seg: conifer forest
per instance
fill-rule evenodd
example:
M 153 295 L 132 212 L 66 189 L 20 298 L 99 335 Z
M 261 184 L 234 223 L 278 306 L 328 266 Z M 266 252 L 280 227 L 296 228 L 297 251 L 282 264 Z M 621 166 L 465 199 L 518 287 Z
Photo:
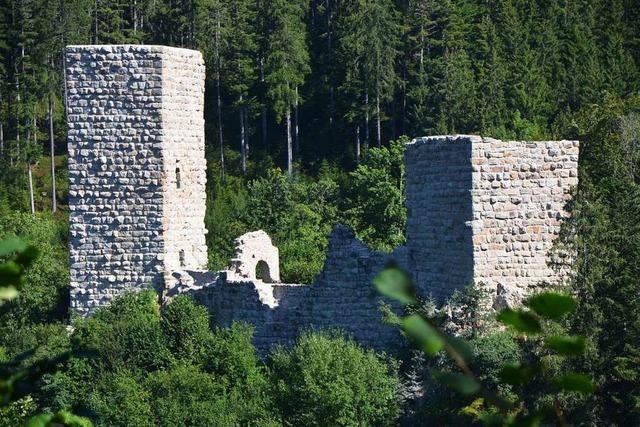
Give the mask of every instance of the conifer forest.
M 530 426 L 640 426 L 640 0 L 0 0 L 0 426 L 465 426 L 469 425 Z M 580 140 L 579 182 L 565 208 L 569 213 L 553 251 L 571 254 L 570 272 L 561 284 L 502 311 L 487 309 L 481 284 L 470 284 L 446 301 L 412 295 L 411 280 L 395 266 L 384 270 L 369 287 L 389 300 L 380 307 L 380 326 L 398 328 L 406 345 L 398 352 L 383 353 L 366 348 L 340 330 L 305 330 L 296 341 L 262 354 L 254 347 L 252 325 L 239 321 L 226 328 L 215 323 L 215 315 L 184 294 L 163 305 L 154 290 L 125 294 L 87 319 L 70 314 L 68 167 L 65 46 L 113 44 L 165 45 L 201 51 L 205 65 L 206 244 L 209 270 L 222 270 L 234 254 L 234 239 L 248 231 L 265 230 L 279 249 L 282 282 L 311 284 L 322 270 L 330 232 L 336 224 L 345 224 L 371 249 L 387 253 L 405 243 L 407 218 L 403 145 L 415 137 L 464 133 L 510 141 Z

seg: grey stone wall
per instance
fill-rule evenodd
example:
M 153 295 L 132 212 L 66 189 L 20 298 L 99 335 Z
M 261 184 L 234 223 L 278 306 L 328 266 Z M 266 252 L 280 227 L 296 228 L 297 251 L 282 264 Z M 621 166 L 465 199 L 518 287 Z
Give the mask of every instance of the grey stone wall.
M 314 283 L 309 285 L 291 284 L 270 284 L 257 281 L 230 282 L 226 276 L 210 272 L 186 272 L 188 276 L 181 279 L 197 284 L 195 288 L 185 290 L 210 309 L 216 323 L 227 326 L 235 320 L 247 321 L 255 327 L 254 343 L 263 354 L 276 344 L 290 344 L 302 330 L 339 329 L 347 333 L 364 346 L 381 350 L 397 349 L 402 341 L 396 328 L 383 324 L 380 308 L 382 299 L 371 285 L 376 274 L 392 259 L 402 263 L 406 258 L 406 252 L 403 247 L 390 254 L 372 252 L 354 237 L 353 233 L 347 227 L 337 226 L 330 236 L 326 262 L 323 270 Z
M 472 182 L 472 167 L 471 163 L 472 141 L 466 138 L 438 137 L 412 141 L 405 149 L 406 202 L 407 212 L 407 245 L 411 259 L 411 271 L 422 294 L 441 299 L 450 295 L 452 291 L 472 283 L 474 279 L 474 270 L 472 232 L 468 222 L 473 219 L 471 194 Z
M 407 228 L 407 245 L 410 253 L 412 270 L 423 294 L 430 294 L 441 299 L 473 281 L 485 284 L 492 293 L 498 305 L 516 302 L 540 284 L 556 282 L 561 279 L 562 271 L 555 271 L 548 266 L 548 253 L 560 230 L 561 221 L 566 215 L 564 208 L 572 189 L 578 182 L 577 174 L 579 145 L 577 141 L 504 141 L 476 136 L 419 137 L 406 146 L 405 153 L 408 219 Z
M 199 52 L 158 46 L 69 46 L 66 52 L 66 77 L 68 120 L 71 292 L 71 308 L 84 315 L 124 291 L 153 286 L 161 290 L 166 274 L 177 267 L 202 268 L 206 262 L 206 248 L 204 239 L 205 175 L 202 108 L 203 104 L 204 66 Z M 178 164 L 181 169 L 181 189 L 175 189 L 175 171 Z

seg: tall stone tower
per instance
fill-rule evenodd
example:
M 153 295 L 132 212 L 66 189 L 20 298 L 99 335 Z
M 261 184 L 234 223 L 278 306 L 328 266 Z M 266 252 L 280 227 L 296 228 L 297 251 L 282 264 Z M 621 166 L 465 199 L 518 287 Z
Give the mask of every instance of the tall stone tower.
M 204 151 L 204 66 L 201 54 L 197 51 L 159 46 L 131 45 L 69 46 L 66 51 L 66 83 L 68 123 L 71 290 L 71 308 L 84 316 L 123 292 L 151 287 L 162 290 L 172 271 L 187 269 L 201 269 L 206 265 L 207 255 L 204 226 L 206 169 Z
M 559 235 L 562 219 L 566 217 L 565 206 L 578 182 L 579 141 L 504 141 L 477 136 L 455 135 L 417 138 L 405 147 L 407 209 L 407 244 L 416 281 L 423 293 L 442 298 L 473 282 L 483 284 L 494 293 L 495 301 L 506 303 L 517 301 L 542 283 L 556 283 L 563 273 L 548 266 L 549 252 L 555 239 Z

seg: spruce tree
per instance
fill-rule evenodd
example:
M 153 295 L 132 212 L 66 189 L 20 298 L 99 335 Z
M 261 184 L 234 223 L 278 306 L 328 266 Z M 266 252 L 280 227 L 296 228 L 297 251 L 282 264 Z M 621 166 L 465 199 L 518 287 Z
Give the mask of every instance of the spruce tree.
M 293 172 L 293 155 L 291 114 L 295 104 L 298 100 L 297 93 L 297 88 L 303 84 L 306 76 L 309 72 L 309 56 L 306 37 L 307 32 L 304 21 L 305 6 L 306 2 L 302 0 L 274 0 L 266 6 L 266 15 L 270 29 L 267 40 L 266 61 L 266 81 L 268 89 L 268 93 L 276 119 L 280 122 L 284 119 L 286 123 L 287 155 L 287 170 L 290 176 Z

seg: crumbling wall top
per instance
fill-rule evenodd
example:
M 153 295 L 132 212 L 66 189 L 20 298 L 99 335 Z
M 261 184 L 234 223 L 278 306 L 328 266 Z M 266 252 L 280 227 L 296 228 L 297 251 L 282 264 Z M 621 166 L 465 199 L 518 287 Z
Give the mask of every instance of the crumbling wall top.
M 275 283 L 280 282 L 279 259 L 279 253 L 278 248 L 274 246 L 268 234 L 262 230 L 249 232 L 241 236 L 234 240 L 235 248 L 235 254 L 230 263 L 228 275 L 228 279 L 232 281 L 257 280 L 267 283 Z

